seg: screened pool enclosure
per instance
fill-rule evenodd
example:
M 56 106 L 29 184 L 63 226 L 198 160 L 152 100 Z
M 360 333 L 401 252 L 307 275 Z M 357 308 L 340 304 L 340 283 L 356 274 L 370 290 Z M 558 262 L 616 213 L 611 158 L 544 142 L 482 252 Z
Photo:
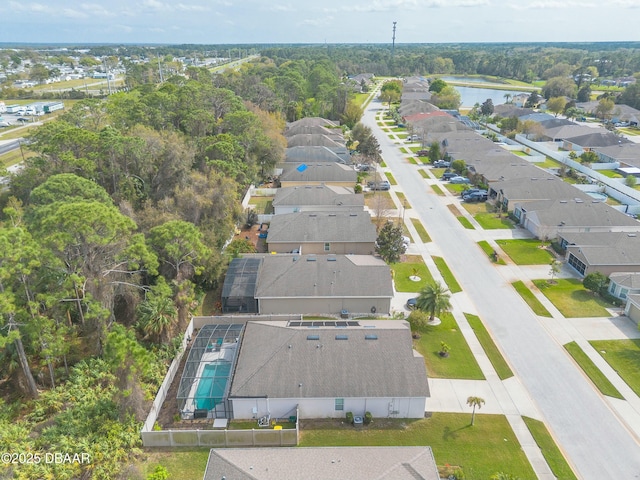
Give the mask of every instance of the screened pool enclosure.
M 218 324 L 203 326 L 198 333 L 189 352 L 179 386 L 177 396 L 180 412 L 182 419 L 207 418 L 229 418 L 230 409 L 226 398 L 238 350 L 239 338 L 243 328 L 244 324 Z

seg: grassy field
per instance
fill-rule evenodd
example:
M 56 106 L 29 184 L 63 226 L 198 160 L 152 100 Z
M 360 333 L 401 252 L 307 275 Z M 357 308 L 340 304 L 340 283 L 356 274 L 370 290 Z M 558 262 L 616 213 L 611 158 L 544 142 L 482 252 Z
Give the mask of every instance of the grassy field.
M 514 225 L 512 221 L 506 216 L 497 217 L 495 213 L 482 213 L 480 214 L 474 215 L 474 219 L 479 223 L 482 228 L 486 230 L 499 229 L 513 229 Z
M 432 256 L 432 258 L 449 289 L 453 293 L 457 293 L 463 290 L 462 289 L 455 278 L 455 277 L 442 257 Z
M 418 234 L 419 235 L 422 242 L 425 243 L 431 242 L 431 239 L 428 234 L 426 230 L 422 224 L 419 219 L 413 218 L 410 220 L 416 229 Z
M 604 395 L 620 399 L 625 399 L 616 388 L 586 354 L 576 342 L 571 342 L 564 345 L 564 347 L 574 360 L 600 391 Z
M 476 415 L 474 426 L 470 426 L 470 414 L 434 413 L 431 418 L 418 420 L 374 420 L 370 426 L 356 429 L 350 426 L 345 426 L 336 421 L 325 421 L 325 426 L 312 429 L 303 428 L 301 435 L 301 446 L 383 446 L 387 445 L 404 446 L 427 445 L 431 447 L 437 464 L 460 466 L 464 471 L 466 480 L 486 480 L 499 471 L 508 472 L 521 480 L 536 479 L 535 474 L 532 469 L 505 417 L 500 415 Z
M 507 240 L 497 240 L 496 242 L 509 257 L 518 265 L 549 265 L 554 258 L 552 254 L 546 249 L 540 248 L 541 242 L 536 239 L 511 239 Z
M 452 314 L 444 313 L 439 316 L 441 323 L 434 326 L 428 325 L 418 330 L 420 338 L 414 340 L 414 348 L 424 356 L 428 376 L 434 378 L 469 379 L 482 380 L 484 376 L 473 355 Z M 450 353 L 448 357 L 439 356 L 442 341 L 450 347 Z
M 513 373 L 508 364 L 494 342 L 493 339 L 478 316 L 467 313 L 464 313 L 477 338 L 500 379 L 504 380 L 513 376 Z
M 421 256 L 417 255 L 406 255 L 403 262 L 394 263 L 390 265 L 393 272 L 393 277 L 396 291 L 401 292 L 417 292 L 427 283 L 433 282 L 433 278 Z M 417 275 L 422 279 L 417 282 L 411 280 L 409 277 Z
M 30 151 L 26 149 L 21 150 L 17 149 L 0 156 L 0 165 L 6 168 L 16 164 L 21 163 L 24 159 L 36 156 L 36 153 Z
M 478 244 L 482 250 L 486 253 L 489 258 L 493 260 L 493 254 L 494 250 L 492 246 L 486 241 L 483 240 L 478 242 Z M 506 263 L 503 258 L 502 259 L 499 255 L 497 262 L 494 262 L 500 265 L 506 265 Z
M 388 204 L 392 208 L 394 208 L 394 204 L 391 197 L 390 193 L 387 191 L 371 191 L 364 193 L 365 205 L 374 211 L 376 211 L 376 202 L 377 204 L 376 198 L 379 196 L 387 197 L 386 198 L 379 200 L 385 204 Z
M 529 306 L 533 311 L 536 315 L 548 317 L 552 316 L 542 304 L 527 287 L 521 280 L 516 282 L 512 283 L 512 285 Z
M 560 450 L 551 436 L 543 422 L 527 417 L 522 416 L 524 421 L 541 451 L 544 457 L 556 478 L 564 480 L 577 480 L 577 478 Z
M 631 339 L 629 340 L 611 340 L 591 341 L 590 343 L 629 386 L 636 394 L 640 396 L 640 370 L 637 365 L 640 365 L 640 339 Z
M 537 280 L 533 282 L 564 316 L 569 318 L 574 317 L 607 317 L 611 314 L 604 308 L 613 306 L 584 288 L 581 281 L 577 279 L 556 279 L 554 284 L 550 284 L 545 280 Z

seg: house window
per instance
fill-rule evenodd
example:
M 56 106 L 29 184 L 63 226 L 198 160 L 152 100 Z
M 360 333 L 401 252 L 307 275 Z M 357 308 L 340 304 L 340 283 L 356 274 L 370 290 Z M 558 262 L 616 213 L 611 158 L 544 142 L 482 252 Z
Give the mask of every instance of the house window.
M 344 409 L 344 398 L 336 398 L 335 401 L 335 410 L 338 411 L 343 411 Z
M 324 251 L 330 251 L 330 243 L 324 243 Z
M 626 288 L 622 288 L 620 291 L 620 298 L 625 299 L 626 299 L 629 291 L 630 290 Z
M 608 290 L 611 295 L 616 295 L 616 284 L 613 282 L 611 282 Z
M 570 252 L 568 260 L 568 263 L 582 275 L 584 275 L 586 268 L 586 264 L 581 261 L 571 253 Z

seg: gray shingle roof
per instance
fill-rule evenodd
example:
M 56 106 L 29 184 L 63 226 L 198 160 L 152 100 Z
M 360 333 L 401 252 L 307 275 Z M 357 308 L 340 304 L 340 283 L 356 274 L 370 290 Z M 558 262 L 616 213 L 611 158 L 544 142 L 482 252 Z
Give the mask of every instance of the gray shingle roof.
M 330 327 L 287 327 L 285 322 L 247 322 L 230 391 L 230 397 L 265 396 L 272 398 L 393 397 L 427 397 L 429 393 L 424 358 L 413 350 L 410 329 L 405 321 L 362 321 L 363 326 L 342 328 Z M 376 340 L 365 339 L 365 335 L 376 335 Z M 346 335 L 348 339 L 336 339 L 336 334 Z M 376 328 L 364 328 L 365 323 Z M 308 340 L 310 334 L 316 335 Z
M 640 272 L 616 272 L 609 276 L 610 280 L 618 285 L 631 289 L 635 290 L 640 289 Z
M 315 162 L 306 164 L 307 168 L 301 172 L 296 169 L 301 165 L 297 163 L 284 164 L 283 171 L 280 177 L 280 181 L 303 182 L 351 182 L 355 183 L 357 179 L 357 173 L 352 167 L 336 162 L 328 162 L 321 163 Z
M 392 298 L 393 292 L 390 267 L 379 258 L 369 255 L 311 255 L 280 254 L 276 255 L 266 255 L 259 270 L 255 298 L 328 297 L 355 297 L 366 298 L 379 297 Z
M 640 236 L 634 233 L 618 232 L 590 232 L 588 233 L 562 233 L 561 236 L 571 245 L 570 249 L 578 249 L 585 260 L 592 266 L 603 265 L 640 265 Z
M 534 174 L 535 176 L 523 175 L 501 181 L 491 183 L 491 188 L 498 192 L 502 191 L 504 197 L 510 201 L 557 200 L 566 200 L 578 198 L 586 202 L 594 200 L 586 194 L 555 176 L 536 167 L 524 168 L 528 174 Z M 530 208 L 534 208 L 532 204 Z M 529 206 L 525 209 L 529 210 Z
M 525 202 L 521 204 L 530 216 L 534 211 L 540 225 L 559 225 L 566 227 L 628 227 L 635 232 L 640 226 L 636 220 L 603 203 L 591 199 L 586 201 L 566 200 L 548 200 Z
M 344 150 L 346 149 L 344 141 L 342 142 L 338 142 L 334 139 L 322 134 L 296 134 L 298 135 L 293 135 L 287 138 L 287 147 L 304 146 L 324 146 L 333 149 L 339 149 Z
M 204 480 L 284 480 L 439 480 L 438 470 L 430 447 L 421 446 L 411 447 L 292 447 L 239 449 L 235 448 L 211 449 L 209 460 Z
M 274 207 L 287 205 L 296 206 L 345 206 L 364 207 L 364 194 L 353 194 L 353 189 L 348 187 L 321 185 L 309 185 L 305 186 L 286 187 L 278 189 L 272 203 Z
M 324 146 L 294 146 L 286 149 L 285 156 L 285 162 L 337 162 L 349 164 L 351 163 L 351 156 L 346 148 L 337 151 Z
M 336 213 L 326 212 L 304 212 L 275 215 L 272 219 L 269 227 L 267 241 L 268 243 L 285 242 L 305 243 L 310 242 L 341 242 L 348 243 L 375 242 L 377 235 L 369 213 L 364 211 L 358 212 L 345 212 L 337 211 Z

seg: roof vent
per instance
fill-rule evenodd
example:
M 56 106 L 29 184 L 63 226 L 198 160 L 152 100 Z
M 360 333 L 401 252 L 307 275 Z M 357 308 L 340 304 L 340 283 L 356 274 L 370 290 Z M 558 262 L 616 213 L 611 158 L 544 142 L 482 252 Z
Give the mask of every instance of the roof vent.
M 319 335 L 307 335 L 307 340 L 314 341 L 318 341 L 320 339 Z
M 365 340 L 377 340 L 378 338 L 379 337 L 375 334 L 366 334 L 365 336 Z
M 635 237 L 638 236 L 634 233 L 630 233 L 629 232 L 628 237 Z
M 310 256 L 306 258 L 307 262 L 314 262 L 316 261 L 316 257 L 314 256 Z
M 560 200 L 559 203 L 567 204 L 566 203 L 568 202 L 565 200 Z
M 348 335 L 336 335 L 335 338 L 335 340 L 348 340 Z
M 350 216 L 352 217 L 356 217 L 359 215 L 356 213 L 350 213 Z
M 333 262 L 337 261 L 336 257 L 328 256 L 327 259 L 327 261 Z

